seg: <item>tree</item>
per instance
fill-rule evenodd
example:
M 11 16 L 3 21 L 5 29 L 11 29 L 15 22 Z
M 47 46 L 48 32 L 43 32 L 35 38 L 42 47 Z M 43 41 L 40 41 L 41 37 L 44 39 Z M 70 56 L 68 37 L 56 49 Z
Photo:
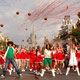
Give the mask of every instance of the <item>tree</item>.
M 78 27 L 76 30 L 75 28 L 72 32 L 72 37 L 74 41 L 75 37 L 80 43 L 80 29 Z

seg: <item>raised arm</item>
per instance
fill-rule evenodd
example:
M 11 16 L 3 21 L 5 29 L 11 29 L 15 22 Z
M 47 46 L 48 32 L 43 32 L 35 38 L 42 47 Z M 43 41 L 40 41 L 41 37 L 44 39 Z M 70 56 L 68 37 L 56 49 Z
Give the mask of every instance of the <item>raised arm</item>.
M 46 37 L 44 37 L 44 49 L 46 49 L 46 43 L 47 45 L 46 41 Z

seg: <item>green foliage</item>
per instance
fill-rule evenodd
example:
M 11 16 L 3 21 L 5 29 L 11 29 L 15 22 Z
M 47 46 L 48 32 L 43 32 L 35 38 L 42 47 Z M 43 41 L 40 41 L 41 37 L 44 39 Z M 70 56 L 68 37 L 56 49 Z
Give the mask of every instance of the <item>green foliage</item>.
M 72 32 L 72 38 L 75 39 L 76 38 L 80 43 L 80 29 L 78 27 L 76 30 L 75 28 Z
M 0 50 L 5 51 L 6 49 L 5 42 L 1 40 L 0 41 Z

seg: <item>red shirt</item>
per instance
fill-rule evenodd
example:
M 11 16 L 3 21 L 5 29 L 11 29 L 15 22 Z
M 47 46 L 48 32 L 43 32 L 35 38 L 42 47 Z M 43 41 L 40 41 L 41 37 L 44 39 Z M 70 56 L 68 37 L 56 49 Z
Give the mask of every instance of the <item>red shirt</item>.
M 36 51 L 30 51 L 31 57 L 33 59 L 37 58 L 36 57 Z

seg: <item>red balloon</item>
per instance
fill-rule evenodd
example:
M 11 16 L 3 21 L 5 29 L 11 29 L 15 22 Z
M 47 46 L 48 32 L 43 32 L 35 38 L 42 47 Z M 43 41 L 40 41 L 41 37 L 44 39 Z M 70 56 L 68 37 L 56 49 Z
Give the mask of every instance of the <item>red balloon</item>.
M 31 16 L 31 13 L 28 13 L 28 16 Z
M 24 42 L 24 40 L 21 41 Z
M 47 20 L 47 17 L 45 17 L 44 20 Z
M 5 24 L 1 24 L 0 26 L 3 27 L 4 25 Z
M 19 15 L 19 12 L 16 12 L 17 15 Z
M 29 30 L 27 28 L 24 30 Z

